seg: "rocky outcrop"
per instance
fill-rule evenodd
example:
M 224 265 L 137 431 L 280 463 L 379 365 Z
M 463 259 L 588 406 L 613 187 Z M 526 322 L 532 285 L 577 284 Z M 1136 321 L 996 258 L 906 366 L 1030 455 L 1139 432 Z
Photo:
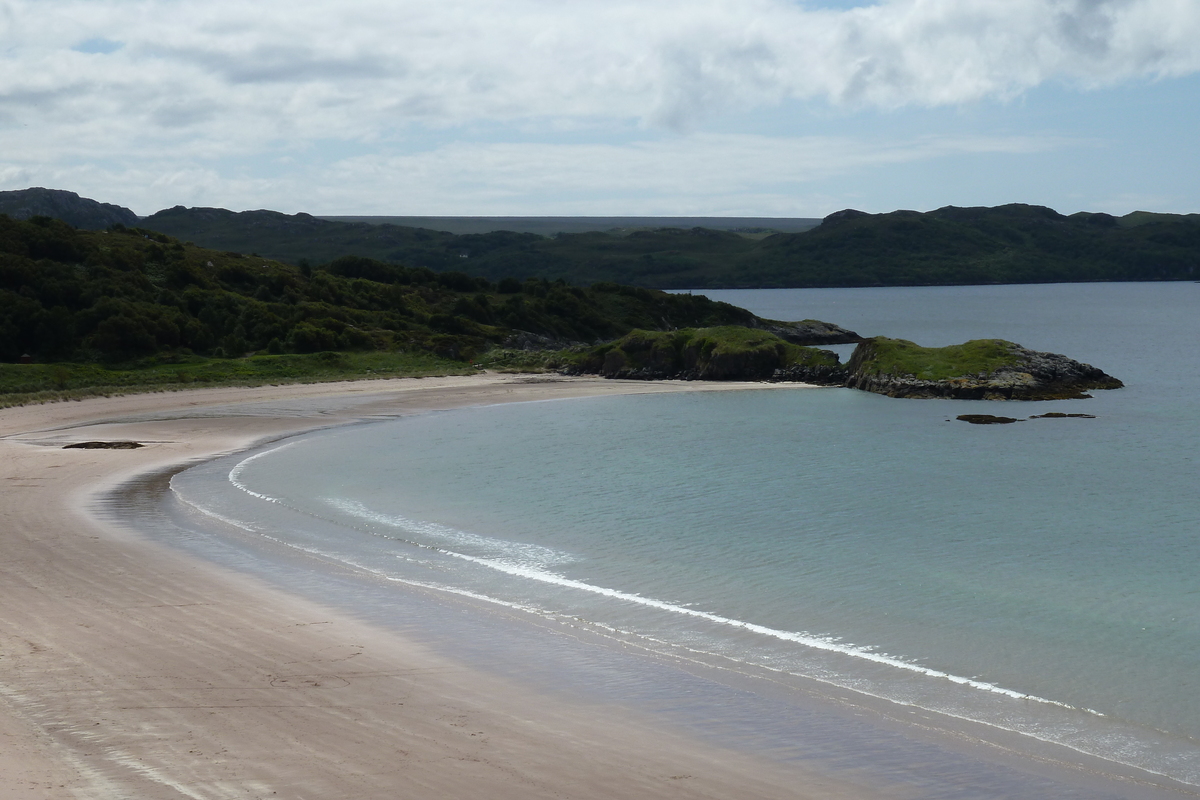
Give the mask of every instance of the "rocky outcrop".
M 564 370 L 570 374 L 598 374 L 610 378 L 653 380 L 673 379 L 692 380 L 759 380 L 816 382 L 819 375 L 825 377 L 818 382 L 840 385 L 844 379 L 837 355 L 828 351 L 794 345 L 768 332 L 735 326 L 673 331 L 635 331 L 613 342 L 595 347 L 582 354 L 576 364 Z
M 769 380 L 773 382 L 794 382 L 828 386 L 844 386 L 848 375 L 845 365 L 839 364 L 815 363 L 813 364 L 794 364 L 775 370 Z M 835 358 L 836 354 L 829 351 L 819 351 Z
M 1093 366 L 1079 362 L 1062 355 L 1030 350 L 1014 343 L 997 340 L 970 342 L 960 348 L 985 343 L 999 352 L 986 369 L 958 375 L 932 377 L 920 374 L 917 370 L 891 367 L 894 345 L 898 344 L 929 353 L 952 348 L 916 348 L 909 342 L 876 338 L 859 344 L 847 365 L 848 375 L 845 386 L 895 397 L 1006 400 L 1044 400 L 1088 397 L 1087 390 L 1122 388 L 1121 381 Z
M 806 320 L 794 322 L 786 322 L 756 318 L 752 326 L 773 334 L 793 344 L 804 346 L 824 346 L 838 344 L 858 343 L 865 340 L 859 334 L 831 323 L 815 320 Z
M 0 212 L 14 219 L 23 220 L 36 216 L 44 216 L 62 220 L 76 228 L 92 230 L 103 230 L 115 224 L 135 226 L 140 218 L 132 211 L 126 208 L 81 197 L 74 192 L 36 187 L 22 190 L 0 192 Z

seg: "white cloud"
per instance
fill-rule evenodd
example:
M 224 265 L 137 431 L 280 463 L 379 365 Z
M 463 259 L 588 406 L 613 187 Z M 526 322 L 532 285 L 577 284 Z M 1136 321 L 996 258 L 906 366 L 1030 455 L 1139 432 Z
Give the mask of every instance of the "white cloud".
M 145 179 L 141 208 L 173 189 L 171 204 L 235 189 L 279 207 L 285 190 L 347 201 L 373 192 L 372 175 L 426 175 L 445 186 L 478 188 L 477 205 L 588 186 L 629 197 L 644 187 L 646 205 L 679 191 L 727 191 L 740 198 L 785 196 L 763 186 L 800 185 L 806 176 L 856 168 L 875 159 L 934 157 L 971 140 L 944 137 L 885 146 L 806 138 L 805 117 L 793 118 L 791 136 L 745 137 L 735 146 L 703 133 L 708 119 L 795 101 L 847 110 L 938 107 L 1010 99 L 1049 81 L 1085 89 L 1200 72 L 1200 4 L 1193 0 L 896 0 L 848 10 L 822 10 L 783 0 L 346 0 L 9 0 L 0 4 L 0 155 L 0 188 L 17 188 L 18 176 L 60 176 L 67 189 L 106 175 L 113 190 Z M 329 142 L 352 143 L 374 154 L 337 165 L 303 162 Z M 299 164 L 280 179 L 250 162 L 294 155 Z M 617 135 L 648 139 L 643 144 L 611 145 Z M 553 134 L 571 145 L 534 144 Z M 754 166 L 781 157 L 779 170 Z M 431 202 L 442 203 L 436 189 L 423 189 Z M 663 130 L 684 135 L 661 144 Z M 344 187 L 319 180 L 355 180 Z
M 403 2 L 288 0 L 181 2 L 177 0 L 16 0 L 8 4 L 7 32 L 0 36 L 0 110 L 48 125 L 80 125 L 104 147 L 118 149 L 121 141 L 172 140 L 181 126 L 197 136 L 219 137 L 253 148 L 264 141 L 380 135 L 409 124 L 460 125 L 477 121 L 566 118 L 628 120 L 685 131 L 712 114 L 795 98 L 887 108 L 965 103 L 991 97 L 1007 98 L 1046 81 L 1060 80 L 1090 86 L 1137 78 L 1178 75 L 1200 70 L 1200 5 L 1192 0 L 901 0 L 844 11 L 813 11 L 784 0 L 641 0 L 575 0 L 569 4 L 544 0 L 411 0 Z M 94 42 L 121 42 L 118 49 L 94 48 Z
M 121 204 L 128 197 L 144 197 L 153 207 L 133 207 L 143 214 L 172 205 L 221 205 L 227 197 L 238 197 L 238 209 L 267 207 L 282 211 L 339 214 L 353 213 L 504 215 L 519 207 L 527 214 L 562 215 L 737 215 L 810 216 L 844 208 L 845 198 L 819 197 L 810 185 L 833 176 L 868 173 L 881 167 L 967 154 L 1017 155 L 1047 152 L 1077 143 L 1049 137 L 940 136 L 897 141 L 826 137 L 780 137 L 700 134 L 624 144 L 453 143 L 410 155 L 358 155 L 328 164 L 302 163 L 278 179 L 226 175 L 202 166 L 151 162 L 119 172 L 89 167 L 48 170 L 35 176 L 45 185 L 68 185 L 83 193 Z M 0 179 L 17 167 L 0 164 Z

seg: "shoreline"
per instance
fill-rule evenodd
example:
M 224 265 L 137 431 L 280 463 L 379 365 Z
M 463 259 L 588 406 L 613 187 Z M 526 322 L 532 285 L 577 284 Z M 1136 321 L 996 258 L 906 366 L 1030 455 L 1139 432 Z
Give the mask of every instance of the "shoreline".
M 647 392 L 801 388 L 787 385 L 662 383 L 485 375 L 238 389 L 208 389 L 21 407 L 0 411 L 0 444 L 8 500 L 0 583 L 0 773 L 14 798 L 71 797 L 207 798 L 277 796 L 708 797 L 872 798 L 913 796 L 916 785 L 881 786 L 854 765 L 833 768 L 826 759 L 772 760 L 690 734 L 641 710 L 544 690 L 431 643 L 149 539 L 127 526 L 96 518 L 95 499 L 132 480 L 308 431 L 377 418 L 493 403 Z M 1111 797 L 1188 797 L 1196 791 L 1139 783 L 1137 772 L 1085 757 L 1047 762 L 1021 755 L 1021 737 L 945 745 L 968 772 L 981 764 L 1046 780 L 1068 791 L 1104 790 Z M 872 722 L 891 737 L 918 743 L 945 738 L 919 710 L 895 708 Z M 62 443 L 87 439 L 136 439 L 149 446 L 129 451 L 61 451 Z M 457 609 L 511 633 L 534 628 L 510 612 L 482 620 L 482 609 L 463 602 Z M 840 702 L 831 691 L 806 711 L 830 723 Z M 840 712 L 848 718 L 877 707 L 869 702 Z M 762 692 L 751 680 L 739 691 Z M 697 680 L 712 679 L 698 666 Z

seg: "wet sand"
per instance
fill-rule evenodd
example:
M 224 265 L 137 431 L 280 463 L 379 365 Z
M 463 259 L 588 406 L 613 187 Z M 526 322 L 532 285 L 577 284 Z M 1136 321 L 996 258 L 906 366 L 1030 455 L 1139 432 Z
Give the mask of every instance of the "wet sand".
M 377 417 L 500 402 L 626 393 L 746 388 L 735 384 L 650 383 L 486 375 L 300 386 L 199 390 L 33 406 L 0 411 L 0 477 L 4 499 L 0 554 L 0 795 L 5 798 L 655 798 L 857 798 L 1034 796 L 1150 798 L 1195 796 L 1190 791 L 1060 752 L 1020 753 L 1023 743 L 931 720 L 917 711 L 832 696 L 808 706 L 815 754 L 820 736 L 834 743 L 817 758 L 772 758 L 751 748 L 726 746 L 648 710 L 558 690 L 542 690 L 505 668 L 488 668 L 426 638 L 411 636 L 262 580 L 181 552 L 95 513 L 98 497 L 133 479 L 304 431 Z M 133 439 L 146 445 L 135 450 L 63 450 L 64 443 Z M 775 700 L 751 681 L 730 695 L 769 705 Z M 879 732 L 865 751 L 844 733 L 854 726 Z M 520 620 L 480 621 L 500 635 Z M 681 682 L 707 680 L 703 668 L 680 672 Z M 603 647 L 580 640 L 571 647 Z

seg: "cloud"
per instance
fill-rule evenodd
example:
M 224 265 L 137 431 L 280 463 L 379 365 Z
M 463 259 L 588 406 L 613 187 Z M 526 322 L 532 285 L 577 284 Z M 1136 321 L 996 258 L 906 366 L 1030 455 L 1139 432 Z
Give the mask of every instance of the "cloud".
M 924 136 L 901 141 L 820 136 L 798 137 L 701 134 L 621 144 L 453 143 L 406 155 L 363 154 L 321 163 L 313 160 L 295 165 L 276 178 L 233 175 L 202 166 L 151 161 L 119 170 L 66 167 L 33 174 L 45 185 L 67 185 L 111 202 L 128 202 L 123 197 L 148 197 L 151 207 L 130 203 L 142 214 L 173 205 L 221 205 L 227 197 L 238 197 L 238 208 L 270 207 L 280 211 L 340 214 L 368 213 L 502 215 L 520 207 L 527 214 L 564 215 L 674 214 L 809 216 L 843 208 L 845 199 L 817 198 L 814 186 L 833 176 L 862 175 L 889 166 L 971 154 L 1019 155 L 1048 152 L 1078 143 L 1051 137 L 1008 136 Z M 0 162 L 0 179 L 18 167 Z
M 386 195 L 384 179 L 415 188 L 408 194 L 450 214 L 470 197 L 476 213 L 507 213 L 514 199 L 543 213 L 642 210 L 794 209 L 799 187 L 824 175 L 963 152 L 1046 146 L 1047 138 L 909 137 L 902 142 L 806 136 L 811 118 L 795 112 L 769 136 L 756 136 L 747 111 L 784 107 L 833 114 L 945 107 L 1008 101 L 1048 82 L 1084 90 L 1200 72 L 1200 5 L 1193 0 L 891 0 L 848 9 L 822 9 L 793 0 L 417 0 L 206 0 L 6 0 L 0 6 L 0 180 L 13 189 L 28 176 L 71 189 L 96 185 L 98 195 L 138 206 L 175 202 L 285 206 L 286 202 L 335 210 L 396 208 L 397 194 Z M 719 119 L 738 135 L 724 139 L 710 132 Z M 354 159 L 328 155 L 330 146 L 360 153 Z M 292 166 L 268 166 L 282 155 L 296 159 Z
M 139 130 L 139 138 L 160 125 L 174 132 L 184 118 L 197 136 L 223 136 L 261 147 L 262 138 L 302 139 L 323 135 L 357 137 L 381 135 L 414 124 L 448 126 L 526 120 L 617 120 L 677 130 L 691 130 L 711 116 L 796 99 L 853 107 L 940 106 L 1011 97 L 1050 80 L 1091 88 L 1127 80 L 1175 76 L 1200 70 L 1200 6 L 1192 0 L 900 0 L 841 11 L 808 9 L 787 0 L 578 0 L 568 3 L 527 0 L 353 1 L 335 4 L 314 0 L 210 0 L 204 4 L 174 0 L 14 0 L 8 3 L 10 23 L 0 42 L 0 108 L 49 123 L 86 119 Z M 163 104 L 192 102 L 221 114 L 161 114 Z

